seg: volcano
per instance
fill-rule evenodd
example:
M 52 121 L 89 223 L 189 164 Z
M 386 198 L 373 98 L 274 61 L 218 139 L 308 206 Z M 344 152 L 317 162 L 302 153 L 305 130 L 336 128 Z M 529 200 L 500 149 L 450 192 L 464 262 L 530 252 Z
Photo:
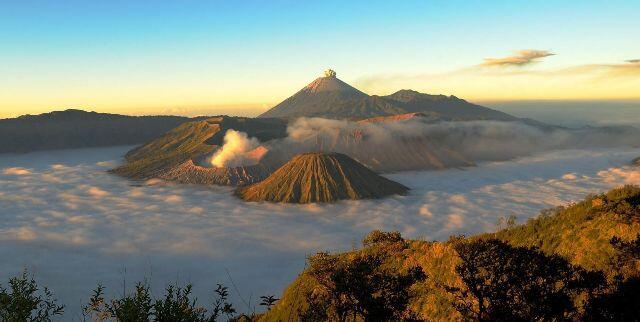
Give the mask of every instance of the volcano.
M 358 119 L 382 115 L 397 114 L 401 114 L 402 110 L 398 109 L 384 101 L 370 96 L 360 91 L 348 84 L 337 78 L 335 72 L 331 70 L 327 70 L 324 76 L 318 78 L 292 96 L 258 117 L 287 118 L 310 117 L 319 117 L 337 119 Z
M 319 117 L 333 119 L 359 120 L 376 117 L 397 115 L 411 113 L 422 113 L 427 118 L 433 121 L 453 121 L 486 120 L 514 121 L 519 119 L 508 114 L 470 103 L 454 96 L 436 95 L 430 95 L 411 90 L 401 90 L 387 96 L 369 95 L 338 79 L 334 70 L 327 70 L 324 74 L 296 93 L 258 117 L 266 117 L 292 119 L 303 117 Z
M 400 184 L 380 176 L 346 155 L 338 153 L 305 153 L 296 156 L 264 180 L 255 184 L 235 190 L 237 196 L 247 201 L 265 201 L 291 203 L 333 202 L 345 199 L 374 199 L 396 194 L 402 195 L 407 193 L 408 188 Z
M 263 141 L 280 138 L 286 136 L 286 123 L 277 119 L 258 119 L 237 117 L 219 116 L 198 121 L 188 122 L 183 124 L 148 143 L 129 151 L 125 156 L 125 163 L 111 171 L 112 172 L 132 179 L 141 180 L 156 178 L 182 183 L 197 184 L 244 185 L 259 181 L 267 177 L 277 166 L 270 167 L 263 165 L 248 165 L 225 167 L 219 167 L 203 166 L 207 163 L 204 158 L 209 156 L 223 144 L 223 135 L 230 129 L 237 129 L 246 133 L 251 136 Z

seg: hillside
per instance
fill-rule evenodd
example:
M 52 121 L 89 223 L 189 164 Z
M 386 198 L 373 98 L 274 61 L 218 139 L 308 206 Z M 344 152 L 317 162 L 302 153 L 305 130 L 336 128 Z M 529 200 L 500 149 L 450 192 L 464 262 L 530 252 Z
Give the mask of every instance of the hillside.
M 619 271 L 621 267 L 615 266 L 615 259 L 618 254 L 609 242 L 612 237 L 616 236 L 626 240 L 634 239 L 640 231 L 640 187 L 629 186 L 612 190 L 606 193 L 589 197 L 578 203 L 548 211 L 522 225 L 500 231 L 494 234 L 483 235 L 479 237 L 492 236 L 506 241 L 515 246 L 525 246 L 536 247 L 548 254 L 558 254 L 568 259 L 573 263 L 591 270 L 601 270 L 611 274 Z
M 96 147 L 139 144 L 150 140 L 191 119 L 177 116 L 129 116 L 113 114 L 90 112 L 70 109 L 37 115 L 27 115 L 16 118 L 0 120 L 0 153 L 25 152 L 44 150 Z
M 413 268 L 420 268 L 427 277 L 424 281 L 416 282 L 410 288 L 413 296 L 407 308 L 421 319 L 431 321 L 463 321 L 464 305 L 478 305 L 477 300 L 465 291 L 473 280 L 461 273 L 477 272 L 476 278 L 489 278 L 493 273 L 500 278 L 486 280 L 486 290 L 505 292 L 503 307 L 494 306 L 495 313 L 512 314 L 511 321 L 517 313 L 531 318 L 533 314 L 529 309 L 554 296 L 564 296 L 566 311 L 553 313 L 549 306 L 541 314 L 558 314 L 576 320 L 587 310 L 592 310 L 588 314 L 599 314 L 612 308 L 598 308 L 598 303 L 608 303 L 605 299 L 616 298 L 615 292 L 621 292 L 619 281 L 640 276 L 639 255 L 614 246 L 612 237 L 620 238 L 619 244 L 631 244 L 640 232 L 640 186 L 626 186 L 599 195 L 587 197 L 581 202 L 546 212 L 524 224 L 502 230 L 494 234 L 485 234 L 467 238 L 455 237 L 446 242 L 406 241 L 397 236 L 374 232 L 364 240 L 362 249 L 336 254 L 319 254 L 310 258 L 308 268 L 287 288 L 278 304 L 268 312 L 260 321 L 302 321 L 302 317 L 309 316 L 318 305 L 323 305 L 325 312 L 332 312 L 332 303 L 325 298 L 326 281 L 318 279 L 318 258 L 323 258 L 324 276 L 338 279 L 336 263 L 348 264 L 358 258 L 372 255 L 384 258 L 382 265 L 399 274 Z M 540 284 L 524 287 L 529 280 L 528 273 L 539 283 L 549 283 L 547 287 L 538 288 Z M 508 292 L 521 292 L 522 296 L 534 296 L 529 300 L 518 301 L 514 294 Z M 464 270 L 474 265 L 487 268 L 477 270 Z M 609 320 L 616 320 L 615 312 L 605 316 Z M 607 277 L 608 282 L 599 278 L 600 274 Z M 575 287 L 573 291 L 566 291 L 566 287 Z M 558 285 L 566 285 L 562 288 L 555 289 Z M 487 293 L 496 296 L 503 293 Z M 512 282 L 501 282 L 503 278 Z M 617 275 L 623 279 L 613 279 Z M 486 302 L 487 310 L 491 302 Z M 327 266 L 332 261 L 334 266 Z
M 284 118 L 315 117 L 356 120 L 381 116 L 386 116 L 410 113 L 422 113 L 432 121 L 496 120 L 509 121 L 518 119 L 510 115 L 471 103 L 453 96 L 435 95 L 430 95 L 408 90 L 402 90 L 387 96 L 371 96 L 360 91 L 337 78 L 334 71 L 328 69 L 323 77 L 318 78 L 293 95 L 258 117 L 267 117 Z
M 331 202 L 344 199 L 369 199 L 382 197 L 395 194 L 405 194 L 409 190 L 402 185 L 382 177 L 345 155 L 337 153 L 306 153 L 297 156 L 284 165 L 263 181 L 237 190 L 236 195 L 247 201 L 264 201 L 294 203 Z
M 179 182 L 208 184 L 212 183 L 229 184 L 245 184 L 264 178 L 270 171 L 260 167 L 245 167 L 236 170 L 206 168 L 193 163 L 205 155 L 210 154 L 221 145 L 226 130 L 231 129 L 242 131 L 263 141 L 286 136 L 286 124 L 282 121 L 275 119 L 257 119 L 238 117 L 218 116 L 199 121 L 187 122 L 166 133 L 160 137 L 130 151 L 125 156 L 125 163 L 112 171 L 117 174 L 134 179 L 145 179 L 156 177 Z

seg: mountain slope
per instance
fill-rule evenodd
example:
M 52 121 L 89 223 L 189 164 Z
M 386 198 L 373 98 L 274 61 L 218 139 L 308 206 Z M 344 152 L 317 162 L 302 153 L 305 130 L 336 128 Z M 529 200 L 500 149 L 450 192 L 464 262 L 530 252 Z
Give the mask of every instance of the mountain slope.
M 626 186 L 598 195 L 588 197 L 581 202 L 556 209 L 551 212 L 546 212 L 524 224 L 501 230 L 496 233 L 486 234 L 464 238 L 452 238 L 447 242 L 407 241 L 407 247 L 385 247 L 384 252 L 390 257 L 384 264 L 401 270 L 418 265 L 428 277 L 425 282 L 414 286 L 415 298 L 410 304 L 410 309 L 423 319 L 429 321 L 463 321 L 454 304 L 456 296 L 449 290 L 453 287 L 462 287 L 463 283 L 455 267 L 462 262 L 455 248 L 456 244 L 496 238 L 516 247 L 539 247 L 542 252 L 551 255 L 559 255 L 574 265 L 591 270 L 604 272 L 609 279 L 618 274 L 625 277 L 640 276 L 640 260 L 620 261 L 628 256 L 612 246 L 611 237 L 618 237 L 625 242 L 633 241 L 640 233 L 640 186 Z M 308 298 L 313 298 L 317 291 L 319 285 L 305 269 L 285 291 L 279 302 L 262 317 L 261 321 L 302 321 L 301 317 L 309 308 Z M 347 261 L 356 253 L 370 251 L 365 249 L 331 255 Z M 585 299 L 579 295 L 574 298 L 578 302 Z
M 239 197 L 247 201 L 265 201 L 295 203 L 332 202 L 343 199 L 365 199 L 378 198 L 394 194 L 404 194 L 409 190 L 402 185 L 382 177 L 345 155 L 337 153 L 305 153 L 295 157 L 263 181 L 250 186 L 238 189 L 236 193 Z
M 544 252 L 558 254 L 568 259 L 573 263 L 592 270 L 601 270 L 611 274 L 617 272 L 622 268 L 615 265 L 618 253 L 609 242 L 614 235 L 625 240 L 633 240 L 640 232 L 640 187 L 634 186 L 626 186 L 601 194 L 587 197 L 584 201 L 565 207 L 560 207 L 529 221 L 525 224 L 480 237 L 495 237 L 506 241 L 515 246 L 530 246 L 539 248 Z
M 467 102 L 454 96 L 436 95 L 430 95 L 411 90 L 401 90 L 390 95 L 381 97 L 394 105 L 402 107 L 407 113 L 416 112 L 426 114 L 427 117 L 437 120 L 457 121 L 478 120 L 489 120 L 512 121 L 518 120 L 517 118 L 505 113 Z
M 258 117 L 273 117 L 286 118 L 309 117 L 340 118 L 361 118 L 380 115 L 385 115 L 389 113 L 400 114 L 402 111 L 380 99 L 374 98 L 358 90 L 337 78 L 331 71 L 327 71 L 326 76 L 318 78 L 295 94 L 273 108 Z
M 250 118 L 221 116 L 186 123 L 145 144 L 130 151 L 125 156 L 125 163 L 112 171 L 117 174 L 135 179 L 161 178 L 179 182 L 209 184 L 213 183 L 234 185 L 250 183 L 264 178 L 271 171 L 262 167 L 241 167 L 230 169 L 213 169 L 200 166 L 193 162 L 200 159 L 205 155 L 210 154 L 221 145 L 224 135 L 228 129 L 232 129 L 245 132 L 250 136 L 263 141 L 284 137 L 286 133 L 286 123 L 277 119 L 254 119 Z
M 139 144 L 152 139 L 191 119 L 186 117 L 172 116 L 129 116 L 114 114 L 90 112 L 69 109 L 64 111 L 59 111 L 37 115 L 27 115 L 16 118 L 0 120 L 0 153 L 17 152 L 27 152 L 31 151 L 110 146 Z
M 469 103 L 461 99 L 451 96 L 424 94 L 408 90 L 402 90 L 387 96 L 370 96 L 358 90 L 337 78 L 335 72 L 328 70 L 323 77 L 318 78 L 298 92 L 258 117 L 292 118 L 307 117 L 318 117 L 334 119 L 342 119 L 359 120 L 367 118 L 418 112 L 435 121 L 444 120 L 518 120 L 513 116 L 484 107 Z

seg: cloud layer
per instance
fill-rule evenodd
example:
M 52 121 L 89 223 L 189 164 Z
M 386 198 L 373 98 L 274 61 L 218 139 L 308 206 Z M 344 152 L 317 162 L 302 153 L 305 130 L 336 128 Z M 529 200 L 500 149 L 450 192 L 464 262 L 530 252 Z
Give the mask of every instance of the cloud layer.
M 0 256 L 12 259 L 0 262 L 0 281 L 26 267 L 35 272 L 39 280 L 56 291 L 60 299 L 68 305 L 66 320 L 80 320 L 80 302 L 87 299 L 93 286 L 102 281 L 108 288 L 108 295 L 121 292 L 125 280 L 127 287 L 146 276 L 157 293 L 170 281 L 194 282 L 196 294 L 201 301 L 210 301 L 210 290 L 218 283 L 229 283 L 227 268 L 243 295 L 254 299 L 263 294 L 279 294 L 304 266 L 305 256 L 316 251 L 347 249 L 372 229 L 398 230 L 408 237 L 442 240 L 453 234 L 471 234 L 492 230 L 500 217 L 514 215 L 521 221 L 533 216 L 541 209 L 563 204 L 624 183 L 639 183 L 640 171 L 623 165 L 640 154 L 640 150 L 575 150 L 549 153 L 506 162 L 489 162 L 470 169 L 423 172 L 405 172 L 387 176 L 412 188 L 410 195 L 379 200 L 343 202 L 327 205 L 288 205 L 245 203 L 233 197 L 229 187 L 178 186 L 156 180 L 141 184 L 108 174 L 109 165 L 117 162 L 128 148 L 89 149 L 0 156 L 0 207 L 4 219 L 0 223 Z M 14 175 L 13 167 L 27 170 L 23 175 Z

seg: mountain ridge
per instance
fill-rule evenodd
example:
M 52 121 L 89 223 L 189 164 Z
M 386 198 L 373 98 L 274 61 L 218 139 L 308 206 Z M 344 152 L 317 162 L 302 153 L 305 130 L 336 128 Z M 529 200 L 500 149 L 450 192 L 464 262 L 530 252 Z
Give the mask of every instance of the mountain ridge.
M 386 96 L 369 95 L 361 91 L 339 79 L 334 71 L 328 69 L 324 76 L 316 79 L 288 98 L 257 117 L 285 118 L 289 119 L 303 117 L 317 117 L 339 119 L 360 120 L 374 117 L 387 116 L 410 113 L 423 113 L 434 121 L 498 120 L 505 121 L 514 121 L 519 119 L 514 116 L 472 103 L 454 96 L 424 94 L 413 90 L 403 89 Z
M 139 144 L 152 139 L 186 122 L 199 119 L 177 116 L 133 116 L 105 113 L 91 112 L 75 109 L 69 109 L 62 111 L 56 111 L 34 115 L 25 115 L 14 118 L 0 119 L 0 153 L 22 153 L 41 150 L 48 150 L 113 146 Z

